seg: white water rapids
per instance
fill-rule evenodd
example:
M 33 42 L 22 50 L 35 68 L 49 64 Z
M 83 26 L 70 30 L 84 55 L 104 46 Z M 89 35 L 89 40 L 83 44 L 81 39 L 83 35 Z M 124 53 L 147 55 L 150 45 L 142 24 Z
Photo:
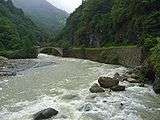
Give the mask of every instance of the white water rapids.
M 97 82 L 98 77 L 103 76 L 113 76 L 117 72 L 121 74 L 127 71 L 126 67 L 110 65 L 94 62 L 88 60 L 84 60 L 71 58 L 62 58 L 41 54 L 40 54 L 38 58 L 34 60 L 39 63 L 30 69 L 23 71 L 19 72 L 17 76 L 4 78 L 0 82 L 0 120 L 32 120 L 32 115 L 37 112 L 46 108 L 51 107 L 59 111 L 59 115 L 49 120 L 115 120 L 160 120 L 160 96 L 156 95 L 153 91 L 151 86 L 147 85 L 144 87 L 138 87 L 138 85 L 126 82 L 120 83 L 126 86 L 126 91 L 122 92 L 107 92 L 99 94 L 93 94 L 89 92 L 89 88 L 93 83 Z M 123 106 L 119 105 L 123 102 Z

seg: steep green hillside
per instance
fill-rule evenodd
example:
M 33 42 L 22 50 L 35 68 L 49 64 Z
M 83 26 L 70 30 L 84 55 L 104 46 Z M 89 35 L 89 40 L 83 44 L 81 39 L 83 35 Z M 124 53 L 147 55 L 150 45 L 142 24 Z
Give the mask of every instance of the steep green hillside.
M 127 44 L 134 44 L 141 43 L 141 38 L 147 34 L 148 34 L 155 37 L 160 35 L 160 0 L 87 0 L 83 2 L 83 4 L 72 14 L 71 14 L 67 21 L 67 23 L 65 27 L 61 33 L 57 38 L 57 40 L 61 41 L 66 41 L 65 44 L 68 43 L 67 44 L 75 46 L 84 46 L 91 47 L 104 46 L 116 44 L 116 45 Z
M 13 0 L 14 4 L 18 7 L 23 9 L 25 13 L 26 14 L 39 26 L 43 29 L 42 30 L 46 32 L 46 33 L 50 32 L 49 33 L 53 34 L 53 32 L 55 33 L 63 28 L 65 24 L 67 18 L 69 14 L 68 13 L 57 8 L 52 5 L 45 0 Z
M 33 22 L 27 17 L 26 17 L 21 9 L 16 9 L 18 8 L 14 7 L 11 0 L 5 1 L 6 0 L 1 0 L 0 3 L 0 50 L 6 51 L 10 50 L 14 51 L 15 50 L 26 49 L 27 51 L 25 52 L 29 52 L 28 50 L 32 48 L 35 45 L 33 44 L 37 44 L 41 37 L 41 33 Z

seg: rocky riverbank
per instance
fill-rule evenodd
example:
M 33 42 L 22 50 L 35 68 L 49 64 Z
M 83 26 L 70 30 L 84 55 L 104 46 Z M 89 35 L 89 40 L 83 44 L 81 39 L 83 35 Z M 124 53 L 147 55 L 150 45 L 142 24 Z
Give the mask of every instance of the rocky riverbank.
M 145 84 L 151 84 L 153 87 L 154 92 L 158 94 L 160 93 L 160 80 L 153 71 L 147 70 L 145 70 L 146 71 L 149 73 L 144 73 L 143 74 L 144 70 L 145 68 L 141 66 L 139 66 L 132 69 L 131 69 L 122 75 L 120 75 L 117 73 L 115 74 L 113 78 L 107 77 L 103 77 L 103 76 L 98 79 L 97 82 L 98 83 L 94 83 L 89 90 L 90 90 L 91 93 L 98 93 L 105 92 L 107 88 L 108 89 L 111 91 L 125 91 L 125 87 L 127 86 L 123 86 L 123 83 L 126 82 L 135 84 L 140 87 L 145 87 Z M 146 75 L 148 76 L 145 76 Z M 148 78 L 145 78 L 146 77 Z M 146 79 L 148 80 L 145 80 Z
M 114 96 L 114 94 L 118 95 L 118 94 L 127 94 L 130 90 L 130 88 L 134 88 L 134 87 L 141 90 L 146 89 L 147 89 L 149 85 L 145 84 L 144 80 L 141 80 L 140 74 L 136 73 L 137 72 L 142 68 L 140 66 L 133 69 L 127 70 L 125 72 L 121 73 L 115 73 L 114 76 L 111 77 L 107 76 L 100 76 L 96 82 L 89 88 L 90 93 L 90 96 L 87 96 L 86 99 L 89 99 L 90 103 L 87 103 L 87 102 L 78 108 L 78 109 L 81 113 L 82 110 L 84 113 L 88 113 L 92 111 L 94 108 L 92 102 L 91 102 L 93 99 L 98 99 L 96 98 L 100 95 L 101 96 L 105 95 L 105 99 L 101 102 L 104 103 L 110 104 L 106 98 L 108 98 Z M 60 111 L 55 110 L 54 106 L 53 108 L 48 108 L 40 111 L 33 115 L 34 120 L 40 120 L 43 118 L 47 119 L 49 118 L 56 117 L 57 115 L 59 116 Z M 128 105 L 123 100 L 122 102 L 120 98 L 117 102 L 115 107 L 118 108 L 123 111 L 123 109 L 127 107 Z M 70 95 L 66 96 L 62 98 L 70 99 L 73 99 L 78 96 L 76 95 Z M 95 103 L 99 102 L 97 100 L 95 102 Z M 133 117 L 132 120 L 134 119 Z M 135 119 L 137 120 L 136 117 Z M 128 97 L 130 97 L 129 95 Z M 100 107 L 99 105 L 98 107 Z M 125 95 L 124 96 L 122 95 L 124 97 Z
M 18 73 L 17 72 L 25 70 L 30 68 L 36 65 L 38 63 L 33 59 L 8 59 L 4 57 L 0 57 L 0 77 L 5 76 L 14 76 Z
M 115 74 L 113 78 L 109 77 L 99 77 L 98 81 L 97 82 L 99 83 L 94 83 L 89 90 L 92 93 L 98 93 L 105 92 L 106 90 L 108 91 L 109 89 L 110 93 L 112 91 L 125 91 L 126 86 L 123 85 L 123 83 L 127 82 L 133 84 L 131 83 L 135 84 L 140 87 L 145 87 L 145 86 L 144 82 L 141 81 L 136 74 L 128 72 L 124 73 L 126 74 L 121 75 L 117 73 Z
M 56 64 L 55 63 L 54 61 L 47 58 L 43 59 L 42 58 L 38 56 L 38 58 L 36 59 L 8 59 L 4 57 L 1 57 L 0 55 L 0 77 L 7 76 L 15 76 L 18 72 L 26 70 L 31 68 L 35 68 L 47 66 L 52 64 Z M 40 56 L 45 56 L 45 54 L 44 54 Z

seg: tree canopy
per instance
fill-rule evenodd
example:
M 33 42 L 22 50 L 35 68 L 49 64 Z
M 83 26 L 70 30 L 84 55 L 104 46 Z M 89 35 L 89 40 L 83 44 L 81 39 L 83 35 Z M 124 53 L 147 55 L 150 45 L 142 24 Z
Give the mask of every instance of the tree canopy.
M 68 19 L 65 27 L 57 38 L 60 42 L 64 41 L 70 45 L 73 46 L 80 46 L 84 45 L 87 47 L 93 47 L 104 46 L 111 43 L 114 44 L 136 44 L 140 43 L 141 39 L 145 34 L 149 34 L 153 36 L 160 36 L 160 1 L 158 0 L 85 0 L 80 7 L 75 10 L 76 11 L 72 13 Z
M 39 42 L 41 38 L 41 33 L 39 29 L 37 27 L 29 18 L 25 16 L 22 10 L 15 7 L 12 2 L 11 0 L 5 1 L 6 0 L 1 0 L 0 3 L 0 49 L 3 50 L 14 50 L 23 49 L 23 48 L 26 43 L 26 41 L 29 41 L 31 46 L 38 44 L 38 40 Z

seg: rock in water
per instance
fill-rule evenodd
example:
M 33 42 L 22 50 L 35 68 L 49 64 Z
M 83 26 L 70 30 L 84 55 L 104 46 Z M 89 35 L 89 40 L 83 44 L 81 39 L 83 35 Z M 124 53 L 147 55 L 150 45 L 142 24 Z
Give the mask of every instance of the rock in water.
M 34 113 L 33 119 L 35 120 L 39 120 L 48 119 L 58 114 L 58 111 L 52 108 L 48 108 L 46 109 L 45 109 L 35 114 Z
M 105 90 L 97 84 L 95 84 L 97 83 L 93 84 L 89 90 L 91 93 L 98 93 L 105 92 Z
M 132 78 L 127 78 L 127 81 L 131 83 L 140 83 L 140 81 Z
M 80 100 L 81 99 L 78 95 L 68 94 L 69 95 L 65 95 L 61 98 L 64 100 Z
M 131 74 L 131 78 L 135 79 L 139 79 L 140 78 L 137 74 L 133 73 Z
M 157 77 L 153 85 L 153 90 L 156 92 L 154 93 L 160 94 L 160 79 Z
M 116 73 L 113 78 L 114 79 L 119 80 L 117 81 L 122 81 L 122 82 L 126 80 L 128 78 L 124 75 L 120 75 L 119 73 Z
M 121 86 L 117 85 L 118 86 L 114 86 L 110 88 L 112 91 L 125 91 L 125 86 Z
M 92 104 L 88 103 L 85 104 L 81 106 L 79 106 L 81 107 L 77 109 L 80 111 L 82 111 L 87 112 L 92 110 L 93 108 Z
M 120 74 L 119 73 L 115 73 L 114 76 L 114 78 L 119 78 L 120 76 Z
M 140 87 L 145 87 L 145 84 L 144 83 L 140 83 L 139 86 Z
M 93 109 L 91 104 L 86 104 L 84 107 L 84 111 L 87 111 L 85 112 L 90 111 Z
M 117 86 L 119 84 L 119 80 L 117 79 L 112 78 L 108 77 L 101 77 L 98 79 L 98 83 L 99 83 L 101 87 L 106 88 L 110 88 L 114 86 Z

